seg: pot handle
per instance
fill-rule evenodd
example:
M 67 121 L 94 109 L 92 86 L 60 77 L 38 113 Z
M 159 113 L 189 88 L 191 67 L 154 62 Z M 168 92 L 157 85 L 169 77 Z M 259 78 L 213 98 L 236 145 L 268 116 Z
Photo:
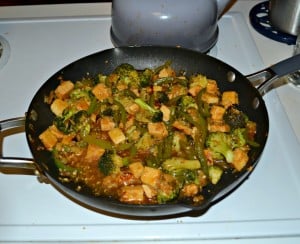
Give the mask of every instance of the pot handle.
M 8 136 L 15 133 L 20 133 L 18 132 L 24 131 L 25 122 L 25 118 L 23 117 L 18 117 L 20 118 L 16 118 L 0 121 L 0 146 L 1 144 L 0 151 L 0 172 L 5 173 L 24 174 L 28 174 L 37 175 L 38 173 L 33 160 L 31 159 L 24 158 L 10 157 L 3 157 L 2 148 L 3 141 L 4 137 Z
M 253 85 L 257 88 L 259 92 L 262 96 L 272 89 L 272 85 L 280 78 L 293 73 L 297 72 L 300 68 L 300 54 L 293 56 L 277 63 L 264 70 L 258 72 L 247 76 L 247 77 Z

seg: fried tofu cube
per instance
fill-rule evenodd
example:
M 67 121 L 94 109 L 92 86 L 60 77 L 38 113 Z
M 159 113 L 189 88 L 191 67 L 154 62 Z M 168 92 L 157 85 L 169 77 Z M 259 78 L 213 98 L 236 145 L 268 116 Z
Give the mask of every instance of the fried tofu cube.
M 172 77 L 174 77 L 176 74 L 174 70 L 169 66 L 167 67 L 166 67 L 160 70 L 159 75 L 158 73 L 159 78 Z
M 230 130 L 230 126 L 226 124 L 223 120 L 209 120 L 208 123 L 208 131 L 213 132 L 229 132 Z
M 120 128 L 114 128 L 108 132 L 110 139 L 112 140 L 114 144 L 118 144 L 123 142 L 127 139 L 126 138 L 123 132 Z
M 120 190 L 120 200 L 121 202 L 132 203 L 139 203 L 143 202 L 144 198 L 144 191 L 142 186 L 140 185 L 132 185 L 128 186 L 123 186 Z
M 236 148 L 233 152 L 233 161 L 232 163 L 234 167 L 237 171 L 241 171 L 246 165 L 249 159 L 247 152 L 247 151 L 240 148 Z
M 99 101 L 102 101 L 110 97 L 111 97 L 112 93 L 110 88 L 105 86 L 105 84 L 101 83 L 97 84 L 92 90 L 92 92 Z
M 58 98 L 63 99 L 69 96 L 70 92 L 73 90 L 74 86 L 74 84 L 70 81 L 62 81 L 60 85 L 55 89 L 55 94 Z
M 157 195 L 157 191 L 152 187 L 148 185 L 143 184 L 142 186 L 145 194 L 148 199 L 152 199 L 153 198 Z
M 204 92 L 201 97 L 201 100 L 209 104 L 215 104 L 219 103 L 219 99 L 218 95 L 212 94 L 213 93 Z
M 167 128 L 166 127 L 164 123 L 162 122 L 157 122 L 155 123 L 148 123 L 148 130 L 149 134 L 155 137 L 156 138 L 161 139 L 165 138 L 168 134 Z
M 58 129 L 55 125 L 52 125 L 48 128 L 50 132 L 54 135 L 55 135 L 56 138 L 60 140 L 61 139 L 63 139 L 66 135 L 62 132 L 59 130 Z
M 225 108 L 221 106 L 213 105 L 210 111 L 212 121 L 213 120 L 222 120 L 223 118 L 223 116 L 226 110 Z
M 159 183 L 162 175 L 162 171 L 158 169 L 149 167 L 145 166 L 147 167 L 144 167 L 144 170 L 141 176 L 141 180 L 144 184 L 149 185 L 155 188 Z
M 85 156 L 85 160 L 88 162 L 97 162 L 98 164 L 98 161 L 103 154 L 104 154 L 105 151 L 106 150 L 98 146 L 93 144 L 89 144 L 87 148 L 87 152 Z
M 217 82 L 214 80 L 208 79 L 207 81 L 206 92 L 212 94 L 218 94 L 219 91 L 218 88 Z
M 226 108 L 230 107 L 231 105 L 238 104 L 239 102 L 238 96 L 237 92 L 233 91 L 225 91 L 224 93 L 223 91 L 222 97 L 221 104 Z
M 165 122 L 170 120 L 171 111 L 167 106 L 163 105 L 160 107 L 160 110 L 163 114 L 163 121 L 165 121 Z
M 140 178 L 144 170 L 144 167 L 142 163 L 140 162 L 134 162 L 132 163 L 128 166 L 133 175 L 137 178 Z
M 51 111 L 57 116 L 61 116 L 64 110 L 68 107 L 68 103 L 65 101 L 61 99 L 58 98 L 54 100 L 50 107 Z
M 188 126 L 189 125 L 183 124 L 185 123 L 181 121 L 177 121 L 177 120 L 171 125 L 175 128 L 181 131 L 187 135 L 192 135 L 193 133 L 193 129 Z
M 128 113 L 128 114 L 135 115 L 140 109 L 139 105 L 135 103 L 131 103 L 133 104 L 129 104 L 129 106 L 126 106 L 125 109 Z
M 58 140 L 56 136 L 52 133 L 50 128 L 47 129 L 39 135 L 39 139 L 41 140 L 43 144 L 46 148 L 47 150 L 51 150 L 56 144 Z
M 202 86 L 198 85 L 196 85 L 191 87 L 190 87 L 188 91 L 190 95 L 191 94 L 193 97 L 197 96 L 198 93 L 203 89 Z
M 104 131 L 108 131 L 112 130 L 115 126 L 115 123 L 111 117 L 106 116 L 102 118 L 101 117 L 100 122 L 101 130 Z

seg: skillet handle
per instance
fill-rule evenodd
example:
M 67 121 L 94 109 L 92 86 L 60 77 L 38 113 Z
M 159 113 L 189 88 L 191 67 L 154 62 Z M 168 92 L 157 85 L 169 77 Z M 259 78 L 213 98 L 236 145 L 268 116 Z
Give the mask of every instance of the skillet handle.
M 274 84 L 278 81 L 278 79 L 287 75 L 292 74 L 299 71 L 300 69 L 300 54 L 293 56 L 273 65 L 266 69 L 253 74 L 248 75 L 247 77 L 250 81 L 254 87 L 256 87 L 259 92 L 262 96 L 272 89 Z
M 278 77 L 282 77 L 291 73 L 293 73 L 299 70 L 300 70 L 300 54 L 298 54 L 282 61 L 270 67 L 270 68 Z
M 32 159 L 12 157 L 3 157 L 2 148 L 3 141 L 4 137 L 17 133 L 22 132 L 24 131 L 25 123 L 25 118 L 23 117 L 18 117 L 20 118 L 16 118 L 0 121 L 0 172 L 4 173 L 17 174 L 28 174 L 35 175 L 39 174 Z

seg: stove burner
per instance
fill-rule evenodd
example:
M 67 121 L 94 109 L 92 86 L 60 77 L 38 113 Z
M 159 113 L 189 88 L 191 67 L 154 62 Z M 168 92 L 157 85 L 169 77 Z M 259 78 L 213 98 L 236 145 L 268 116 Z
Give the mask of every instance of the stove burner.
M 9 44 L 6 39 L 2 36 L 0 36 L 0 69 L 7 63 L 10 53 L 10 48 Z
M 277 30 L 273 27 L 271 26 L 269 18 L 269 1 L 265 1 L 254 6 L 251 10 L 249 14 L 250 21 L 255 30 L 259 32 L 261 34 L 273 40 L 288 44 L 289 45 L 294 45 L 296 42 L 297 37 Z

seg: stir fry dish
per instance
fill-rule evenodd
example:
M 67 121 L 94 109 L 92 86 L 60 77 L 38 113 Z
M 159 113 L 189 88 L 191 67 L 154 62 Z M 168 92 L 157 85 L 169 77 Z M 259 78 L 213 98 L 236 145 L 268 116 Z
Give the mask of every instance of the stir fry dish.
M 132 65 L 125 63 L 120 65 L 110 74 L 99 74 L 95 77 L 84 77 L 80 80 L 72 81 L 61 78 L 59 86 L 45 97 L 45 101 L 50 107 L 55 116 L 54 123 L 38 136 L 45 148 L 51 152 L 62 182 L 75 182 L 79 192 L 83 186 L 90 188 L 95 196 L 108 197 L 127 204 L 160 204 L 187 200 L 197 205 L 204 199 L 203 190 L 208 185 L 212 186 L 218 184 L 225 172 L 229 171 L 233 174 L 247 169 L 247 164 L 251 148 L 260 146 L 255 142 L 256 123 L 250 120 L 246 114 L 240 110 L 238 93 L 234 91 L 220 91 L 216 81 L 201 74 L 194 74 L 188 77 L 185 72 L 174 71 L 169 61 L 159 67 L 152 69 L 137 70 Z

